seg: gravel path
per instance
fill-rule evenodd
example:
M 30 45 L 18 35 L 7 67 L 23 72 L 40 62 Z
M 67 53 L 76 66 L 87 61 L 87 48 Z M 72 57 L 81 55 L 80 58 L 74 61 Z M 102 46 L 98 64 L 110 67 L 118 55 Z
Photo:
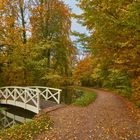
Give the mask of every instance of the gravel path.
M 122 98 L 116 95 L 106 91 L 98 90 L 93 89 L 93 91 L 97 93 L 97 97 L 96 101 L 88 106 L 83 108 L 81 107 L 69 106 L 65 108 L 62 108 L 53 112 L 50 112 L 49 115 L 54 121 L 54 129 L 51 130 L 45 133 L 44 133 L 36 138 L 36 140 L 140 140 L 140 114 L 139 110 L 135 109 L 130 103 L 126 101 Z

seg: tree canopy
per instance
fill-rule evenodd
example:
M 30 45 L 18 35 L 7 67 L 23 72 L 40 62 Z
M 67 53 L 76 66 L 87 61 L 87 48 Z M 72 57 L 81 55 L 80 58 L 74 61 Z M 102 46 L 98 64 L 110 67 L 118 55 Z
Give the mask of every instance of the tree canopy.
M 79 0 L 79 6 L 83 11 L 79 18 L 84 26 L 86 26 L 90 33 L 87 44 L 89 51 L 92 56 L 93 61 L 92 66 L 93 64 L 93 71 L 91 74 L 93 79 L 96 83 L 96 86 L 102 87 L 106 87 L 116 89 L 120 91 L 124 95 L 129 97 L 135 100 L 140 101 L 140 87 L 138 83 L 140 82 L 140 24 L 140 0 L 133 1 L 125 0 L 119 0 L 115 1 L 111 0 L 110 1 L 106 0 L 101 0 L 103 1 L 97 0 L 98 1 L 90 0 Z
M 71 61 L 74 59 L 76 50 L 70 38 L 71 28 L 71 11 L 62 1 L 58 0 L 22 0 L 4 0 L 6 1 L 0 0 L 0 36 L 0 41 L 1 49 L 0 56 L 1 84 L 4 85 L 31 85 L 40 84 L 38 85 L 47 84 L 53 84 L 57 86 L 55 80 L 62 81 L 61 78 L 66 79 L 71 75 L 73 62 Z

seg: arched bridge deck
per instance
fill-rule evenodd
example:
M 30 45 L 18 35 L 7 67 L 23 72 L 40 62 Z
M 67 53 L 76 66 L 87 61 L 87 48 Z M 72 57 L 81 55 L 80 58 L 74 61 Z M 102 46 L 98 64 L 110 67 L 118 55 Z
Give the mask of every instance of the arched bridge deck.
M 56 104 L 60 104 L 60 99 L 61 89 L 52 88 L 46 87 L 37 86 L 23 87 L 10 86 L 8 87 L 1 87 L 0 90 L 0 103 L 3 104 L 7 104 L 17 106 L 31 111 L 37 113 L 39 113 L 39 111 L 45 108 L 55 106 Z

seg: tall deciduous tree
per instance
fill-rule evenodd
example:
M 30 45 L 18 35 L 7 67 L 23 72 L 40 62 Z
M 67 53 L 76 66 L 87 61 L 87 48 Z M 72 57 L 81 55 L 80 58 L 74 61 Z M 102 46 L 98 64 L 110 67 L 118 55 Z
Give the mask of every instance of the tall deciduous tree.
M 32 39 L 35 41 L 41 41 L 45 43 L 48 39 L 50 43 L 54 41 L 54 45 L 51 45 L 51 47 L 46 49 L 44 53 L 45 56 L 47 57 L 48 61 L 47 67 L 50 68 L 58 69 L 61 74 L 68 75 L 69 73 L 69 67 L 71 63 L 71 59 L 74 51 L 74 48 L 70 39 L 71 18 L 71 14 L 69 9 L 62 1 L 56 0 L 35 0 L 31 2 L 36 4 L 35 5 L 31 7 L 31 11 L 32 15 L 31 17 L 32 35 Z
M 66 77 L 71 76 L 72 69 L 71 71 L 73 56 L 74 58 L 75 49 L 70 39 L 71 17 L 71 13 L 69 9 L 62 1 L 58 0 L 0 0 L 0 61 L 1 79 L 4 79 L 5 83 L 9 85 L 17 85 L 46 84 L 45 80 L 50 82 L 55 79 L 61 78 L 61 76 Z
M 106 0 L 79 0 L 80 4 L 78 5 L 83 9 L 83 13 L 81 16 L 83 23 L 90 31 L 91 35 L 90 34 L 88 45 L 94 57 L 96 57 L 97 62 L 94 62 L 94 66 L 100 69 L 104 73 L 108 73 L 102 75 L 100 71 L 101 76 L 101 80 L 103 81 L 102 76 L 106 75 L 104 79 L 109 79 L 110 76 L 116 77 L 116 74 L 112 74 L 113 71 L 118 72 L 119 77 L 121 82 L 122 78 L 131 76 L 135 84 L 134 84 L 127 78 L 131 84 L 122 85 L 122 82 L 115 84 L 113 88 L 122 88 L 127 89 L 132 87 L 133 91 L 132 97 L 137 96 L 136 100 L 138 99 L 140 94 L 139 89 L 139 84 L 136 85 L 137 81 L 139 81 L 140 73 L 140 51 L 139 47 L 140 41 L 140 0 L 133 1 L 125 0 L 119 0 L 115 1 L 111 0 L 110 1 Z M 124 73 L 120 75 L 119 73 Z M 129 92 L 127 91 L 126 95 Z M 125 77 L 124 75 L 125 71 Z

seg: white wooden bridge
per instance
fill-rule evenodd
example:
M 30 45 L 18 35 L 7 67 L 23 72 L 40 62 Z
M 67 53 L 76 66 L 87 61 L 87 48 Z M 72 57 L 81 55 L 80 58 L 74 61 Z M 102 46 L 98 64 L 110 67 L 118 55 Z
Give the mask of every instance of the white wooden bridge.
M 1 87 L 0 90 L 0 103 L 3 104 L 7 104 L 17 106 L 31 111 L 37 113 L 41 110 L 48 107 L 55 106 L 56 104 L 60 104 L 60 99 L 61 89 L 52 88 L 48 87 L 35 86 L 25 87 L 10 86 L 6 87 Z

